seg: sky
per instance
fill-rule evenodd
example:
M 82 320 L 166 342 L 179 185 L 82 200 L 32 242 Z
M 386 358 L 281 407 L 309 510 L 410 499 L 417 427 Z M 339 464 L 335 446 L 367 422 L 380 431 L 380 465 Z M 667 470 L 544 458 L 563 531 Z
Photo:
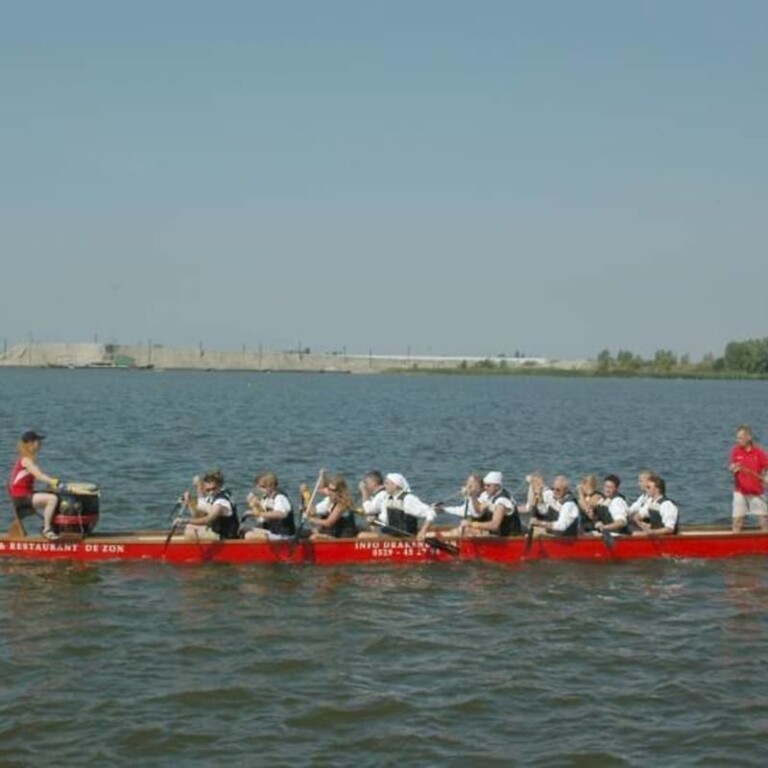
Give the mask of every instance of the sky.
M 603 348 L 651 356 L 658 348 L 692 356 L 720 355 L 728 341 L 768 336 L 768 148 L 768 4 L 762 0 L 545 0 L 269 1 L 131 0 L 1 0 L 0 13 L 0 248 L 4 291 L 0 303 L 0 335 L 8 346 L 33 340 L 144 343 L 229 349 L 257 347 L 390 354 L 522 354 L 566 359 L 595 357 Z

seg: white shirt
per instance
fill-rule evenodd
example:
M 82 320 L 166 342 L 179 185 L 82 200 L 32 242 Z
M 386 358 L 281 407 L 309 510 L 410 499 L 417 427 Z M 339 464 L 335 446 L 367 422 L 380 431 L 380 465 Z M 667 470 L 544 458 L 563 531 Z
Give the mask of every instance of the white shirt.
M 287 517 L 292 511 L 292 507 L 289 499 L 282 493 L 278 491 L 274 496 L 262 498 L 260 503 L 264 510 L 282 513 L 281 517 Z
M 477 518 L 479 515 L 475 512 L 471 497 L 467 497 L 462 505 L 447 506 L 441 507 L 441 511 L 456 516 L 465 518 L 468 517 L 472 517 Z
M 610 514 L 614 522 L 621 522 L 626 524 L 628 516 L 628 506 L 626 500 L 619 496 L 611 498 L 607 506 Z
M 362 502 L 363 511 L 367 515 L 375 515 L 380 514 L 383 507 L 383 502 L 388 496 L 387 491 L 382 487 L 372 496 Z
M 545 508 L 550 507 L 558 512 L 558 519 L 552 522 L 551 530 L 561 532 L 566 531 L 579 516 L 579 507 L 573 499 L 569 499 L 562 503 L 555 499 L 554 492 L 549 488 L 545 488 L 542 493 L 542 497 Z
M 383 503 L 382 510 L 379 515 L 380 522 L 385 525 L 389 524 L 387 512 L 387 507 L 394 507 L 401 508 L 406 514 L 432 522 L 436 516 L 435 510 L 430 506 L 423 502 L 414 494 L 410 492 L 406 494 L 401 494 L 396 497 L 391 497 L 387 494 Z
M 231 516 L 233 511 L 231 502 L 227 498 L 223 497 L 216 499 L 214 494 L 203 497 L 198 497 L 196 506 L 197 510 L 206 514 L 212 513 L 215 507 L 223 508 L 224 511 L 220 513 L 220 516 L 225 517 Z
M 666 499 L 658 506 L 655 500 L 650 500 L 640 512 L 640 517 L 647 520 L 650 516 L 649 511 L 652 507 L 658 509 L 662 522 L 663 526 L 673 530 L 677 524 L 679 512 L 677 506 L 671 501 Z
M 630 505 L 629 510 L 632 513 L 641 511 L 650 501 L 650 497 L 645 493 L 643 493 Z
M 315 512 L 318 517 L 327 517 L 330 513 L 332 506 L 331 502 L 330 497 L 326 497 L 315 505 Z

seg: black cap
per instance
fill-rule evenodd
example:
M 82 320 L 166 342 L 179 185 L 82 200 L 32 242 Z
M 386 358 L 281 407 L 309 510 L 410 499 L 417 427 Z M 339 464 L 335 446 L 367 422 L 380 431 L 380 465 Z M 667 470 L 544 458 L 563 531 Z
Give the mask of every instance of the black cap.
M 33 430 L 31 430 L 23 433 L 21 437 L 21 441 L 25 443 L 43 440 L 45 436 Z

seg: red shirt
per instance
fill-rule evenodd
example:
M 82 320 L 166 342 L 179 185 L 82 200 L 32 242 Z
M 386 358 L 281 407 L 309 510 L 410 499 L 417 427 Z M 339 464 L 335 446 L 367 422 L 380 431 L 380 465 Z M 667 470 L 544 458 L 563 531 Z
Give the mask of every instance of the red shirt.
M 32 495 L 34 490 L 34 477 L 22 464 L 22 459 L 17 459 L 11 471 L 8 484 L 8 489 L 9 493 L 12 498 L 20 498 Z
M 737 443 L 731 450 L 730 457 L 730 464 L 740 464 L 745 471 L 734 472 L 734 490 L 747 495 L 759 495 L 763 493 L 764 484 L 760 476 L 768 467 L 768 455 L 758 446 L 753 444 L 751 447 L 743 448 Z

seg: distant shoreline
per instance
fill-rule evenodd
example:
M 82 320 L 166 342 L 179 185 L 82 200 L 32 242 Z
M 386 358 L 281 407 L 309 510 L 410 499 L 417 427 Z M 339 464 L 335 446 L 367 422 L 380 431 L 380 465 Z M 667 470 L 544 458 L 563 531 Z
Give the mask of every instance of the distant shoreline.
M 15 346 L 0 355 L 0 368 L 159 371 L 202 371 L 368 374 L 479 376 L 544 376 L 590 378 L 639 378 L 707 380 L 767 380 L 768 374 L 705 367 L 688 363 L 660 366 L 647 362 L 632 367 L 619 365 L 606 366 L 595 360 L 552 360 L 544 358 L 517 357 L 441 356 L 350 354 L 345 352 L 313 353 L 307 348 L 293 351 L 249 350 L 244 347 L 239 351 L 212 350 L 204 348 L 176 348 L 159 345 L 37 343 Z

